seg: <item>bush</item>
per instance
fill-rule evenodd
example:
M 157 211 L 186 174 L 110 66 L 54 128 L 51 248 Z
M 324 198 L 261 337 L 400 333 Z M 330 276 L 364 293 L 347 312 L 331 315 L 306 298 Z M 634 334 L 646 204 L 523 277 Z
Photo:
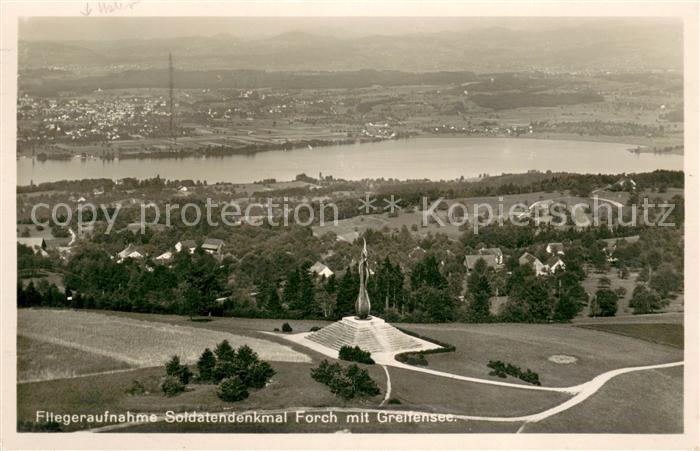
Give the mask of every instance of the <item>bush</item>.
M 182 383 L 178 377 L 174 376 L 166 376 L 161 385 L 161 388 L 165 395 L 165 396 L 172 397 L 177 395 L 185 391 L 185 384 Z
M 177 377 L 183 385 L 187 385 L 192 377 L 192 373 L 188 367 L 180 364 L 179 356 L 174 356 L 165 364 L 166 374 L 169 376 Z
M 324 359 L 318 367 L 311 370 L 311 376 L 315 380 L 329 386 L 331 392 L 347 400 L 351 399 L 357 396 L 375 396 L 380 393 L 380 389 L 374 380 L 372 380 L 367 371 L 354 364 L 344 369 L 337 363 L 331 364 Z
M 437 344 L 440 348 L 433 349 L 415 352 L 409 352 L 397 354 L 394 358 L 400 362 L 412 365 L 418 365 L 427 366 L 428 362 L 424 355 L 449 352 L 455 352 L 456 348 L 454 345 L 433 339 L 402 328 L 396 328 L 406 334 L 432 343 Z
M 221 399 L 228 402 L 233 402 L 245 399 L 249 394 L 246 386 L 241 379 L 235 376 L 222 380 L 217 389 L 217 396 Z
M 488 375 L 505 378 L 509 375 L 520 379 L 526 382 L 536 385 L 541 385 L 538 373 L 531 370 L 529 368 L 523 371 L 518 367 L 509 363 L 505 363 L 501 361 L 488 361 L 490 362 L 486 365 L 493 370 Z
M 373 364 L 375 363 L 371 356 L 371 352 L 363 350 L 358 346 L 353 347 L 347 346 L 342 346 L 339 352 L 339 358 L 342 360 L 350 361 L 367 364 Z
M 284 323 L 282 326 L 282 332 L 289 333 L 291 333 L 293 330 L 289 323 Z
M 415 365 L 428 366 L 428 362 L 423 353 L 419 352 L 407 352 L 409 353 L 404 353 L 396 355 L 396 360 L 403 363 L 410 365 Z
M 137 380 L 133 380 L 130 386 L 126 390 L 125 392 L 129 395 L 135 396 L 140 395 L 146 394 L 147 391 L 145 387 L 142 383 Z
M 312 368 L 311 373 L 311 377 L 315 380 L 322 383 L 327 385 L 341 372 L 342 368 L 338 363 L 330 363 L 324 359 L 317 368 Z
M 310 328 L 310 332 L 315 332 L 321 329 L 321 327 L 315 326 L 314 326 Z
M 264 388 L 268 381 L 275 373 L 271 366 L 266 361 L 258 361 L 251 365 L 247 370 L 244 377 L 244 381 L 247 386 L 254 388 Z
M 402 404 L 401 401 L 396 398 L 392 398 L 387 401 L 387 404 L 392 405 L 398 405 Z
M 234 362 L 226 361 L 220 361 L 216 363 L 213 373 L 212 382 L 217 384 L 223 380 L 223 379 L 232 377 L 237 375 L 237 367 Z
M 213 352 L 207 347 L 200 357 L 197 363 L 198 373 L 198 377 L 199 381 L 206 382 L 213 380 L 214 376 L 214 370 L 216 366 L 216 358 Z

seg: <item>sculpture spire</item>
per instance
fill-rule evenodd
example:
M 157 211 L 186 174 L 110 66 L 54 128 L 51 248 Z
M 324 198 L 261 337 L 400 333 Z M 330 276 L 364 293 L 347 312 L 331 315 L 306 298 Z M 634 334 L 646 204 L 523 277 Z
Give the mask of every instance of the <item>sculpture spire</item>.
M 371 305 L 367 291 L 366 284 L 369 277 L 369 269 L 367 265 L 368 255 L 365 239 L 363 237 L 363 248 L 359 262 L 359 266 L 360 284 L 358 296 L 355 307 L 356 311 L 356 317 L 359 319 L 368 319 Z

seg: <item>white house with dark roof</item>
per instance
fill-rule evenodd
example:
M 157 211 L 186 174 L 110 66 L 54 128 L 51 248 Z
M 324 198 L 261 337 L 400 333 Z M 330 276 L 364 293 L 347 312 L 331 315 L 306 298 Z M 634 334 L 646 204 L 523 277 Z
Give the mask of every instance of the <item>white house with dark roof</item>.
M 329 267 L 321 262 L 318 261 L 309 268 L 309 272 L 316 274 L 323 277 L 327 278 L 333 275 L 334 273 Z
M 556 255 L 552 255 L 545 263 L 546 267 L 547 267 L 549 272 L 553 274 L 561 270 L 565 270 L 566 266 L 562 259 Z
M 547 243 L 546 251 L 547 253 L 552 254 L 564 255 L 564 247 L 563 243 L 557 242 Z
M 144 256 L 137 248 L 134 244 L 129 244 L 126 248 L 117 254 L 118 259 L 119 263 L 127 258 L 142 259 Z
M 547 274 L 549 271 L 548 267 L 544 264 L 536 257 L 529 252 L 525 252 L 524 254 L 519 257 L 518 261 L 520 265 L 528 265 L 532 267 L 536 275 L 538 276 Z

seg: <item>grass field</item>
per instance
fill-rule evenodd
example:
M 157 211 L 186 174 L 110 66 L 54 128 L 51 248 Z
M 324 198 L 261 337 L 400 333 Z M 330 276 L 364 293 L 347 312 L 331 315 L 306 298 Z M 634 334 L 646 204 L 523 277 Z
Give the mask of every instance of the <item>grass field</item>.
M 38 374 L 41 381 L 20 383 L 17 387 L 19 420 L 31 423 L 37 410 L 65 413 L 135 412 L 228 411 L 287 409 L 361 408 L 422 411 L 491 417 L 509 417 L 540 412 L 568 400 L 569 394 L 493 386 L 390 367 L 391 397 L 401 403 L 380 405 L 387 391 L 387 377 L 380 365 L 365 366 L 382 391 L 371 399 L 344 401 L 310 377 L 310 371 L 324 356 L 295 344 L 265 333 L 286 321 L 214 317 L 210 322 L 191 322 L 187 318 L 171 315 L 43 310 L 19 310 L 19 369 L 26 381 Z M 457 352 L 428 355 L 429 369 L 488 379 L 488 360 L 501 360 L 537 371 L 544 386 L 570 386 L 585 382 L 606 371 L 624 367 L 677 361 L 684 359 L 680 348 L 649 342 L 664 340 L 673 346 L 683 325 L 658 324 L 648 325 L 637 322 L 572 325 L 488 324 L 419 324 L 401 325 L 422 335 L 456 345 Z M 655 418 L 654 404 L 644 400 L 649 394 L 662 409 L 657 431 L 676 431 L 681 423 L 675 406 L 682 397 L 682 373 L 679 368 L 622 375 L 611 380 L 602 391 L 578 406 L 536 425 L 527 425 L 527 432 L 562 432 L 582 429 L 626 431 L 636 428 L 633 419 L 621 418 L 601 426 L 588 416 L 604 416 L 607 404 L 620 401 L 629 410 L 636 407 L 637 423 L 644 427 Z M 187 392 L 172 398 L 163 397 L 158 387 L 164 375 L 163 362 L 175 352 L 186 358 L 216 344 L 224 335 L 235 346 L 246 342 L 270 362 L 276 372 L 267 388 L 253 391 L 248 399 L 233 404 L 220 401 L 213 385 L 189 384 Z M 284 425 L 170 424 L 162 422 L 118 429 L 122 432 L 436 432 L 516 432 L 519 422 L 457 421 L 453 423 L 365 424 L 299 424 L 292 422 Z M 313 326 L 324 326 L 324 321 L 291 321 L 295 333 L 308 331 Z M 563 366 L 546 360 L 555 354 L 572 355 L 579 361 Z M 136 379 L 147 389 L 144 395 L 128 395 L 127 390 Z M 87 425 L 75 424 L 61 428 L 67 431 L 85 429 Z M 112 372 L 130 364 L 139 368 Z M 510 377 L 507 382 L 525 384 Z
M 617 377 L 608 382 L 602 389 L 577 407 L 548 418 L 540 422 L 526 426 L 523 432 L 538 433 L 628 433 L 645 434 L 664 433 L 683 433 L 683 368 L 679 367 L 626 374 Z
M 58 310 L 23 309 L 18 312 L 18 331 L 19 335 L 39 341 L 59 345 L 113 359 L 137 367 L 161 366 L 171 355 L 179 355 L 184 362 L 194 363 L 206 347 L 212 348 L 218 343 L 226 339 L 235 347 L 248 343 L 263 359 L 273 361 L 286 361 L 309 362 L 309 357 L 286 346 L 266 340 L 227 333 L 184 326 L 164 325 L 158 322 L 138 320 L 89 312 Z M 72 367 L 80 362 L 71 362 Z
M 187 392 L 172 398 L 164 397 L 160 391 L 159 384 L 165 372 L 163 367 L 137 369 L 133 371 L 40 382 L 19 384 L 17 394 L 19 420 L 32 421 L 37 410 L 44 410 L 59 413 L 101 413 L 106 409 L 115 412 L 148 412 L 163 413 L 168 410 L 179 411 L 220 411 L 228 409 L 242 410 L 247 409 L 278 409 L 293 406 L 319 407 L 338 406 L 377 407 L 381 401 L 387 385 L 383 370 L 378 367 L 368 367 L 383 393 L 373 398 L 346 402 L 332 394 L 327 387 L 313 380 L 310 376 L 311 363 L 271 362 L 276 372 L 268 386 L 261 390 L 253 391 L 247 399 L 234 403 L 223 402 L 216 395 L 216 385 L 189 384 Z M 135 379 L 149 390 L 145 395 L 133 396 L 125 393 Z M 62 428 L 66 430 L 84 429 L 86 425 L 76 424 Z
M 664 323 L 644 324 L 596 324 L 582 325 L 579 327 L 600 331 L 613 333 L 625 336 L 636 338 L 654 343 L 665 345 L 680 349 L 684 349 L 684 328 L 682 324 L 668 324 Z
M 565 325 L 509 324 L 463 324 L 441 325 L 412 324 L 406 328 L 456 346 L 456 352 L 428 355 L 429 368 L 474 377 L 489 378 L 487 364 L 489 360 L 501 360 L 524 368 L 529 368 L 538 373 L 543 386 L 570 386 L 587 381 L 601 373 L 618 368 L 671 362 L 683 360 L 683 354 L 681 350 L 628 337 Z M 578 358 L 576 363 L 567 365 L 550 362 L 547 358 L 558 353 Z M 508 378 L 509 382 L 519 383 L 518 379 Z
M 80 375 L 133 368 L 129 364 L 109 357 L 51 343 L 19 336 L 17 342 L 17 353 L 18 357 L 17 368 L 19 382 L 35 381 L 74 377 Z

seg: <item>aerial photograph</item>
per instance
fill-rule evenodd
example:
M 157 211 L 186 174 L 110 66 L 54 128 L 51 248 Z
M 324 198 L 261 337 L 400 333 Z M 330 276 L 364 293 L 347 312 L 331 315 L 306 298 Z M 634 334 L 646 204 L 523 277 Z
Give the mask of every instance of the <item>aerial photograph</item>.
M 21 17 L 18 23 L 16 121 L 16 279 L 16 389 L 16 433 L 129 433 L 684 434 L 684 197 L 684 22 L 674 17 L 399 17 L 335 17 L 109 17 L 110 3 L 89 2 L 81 17 Z

